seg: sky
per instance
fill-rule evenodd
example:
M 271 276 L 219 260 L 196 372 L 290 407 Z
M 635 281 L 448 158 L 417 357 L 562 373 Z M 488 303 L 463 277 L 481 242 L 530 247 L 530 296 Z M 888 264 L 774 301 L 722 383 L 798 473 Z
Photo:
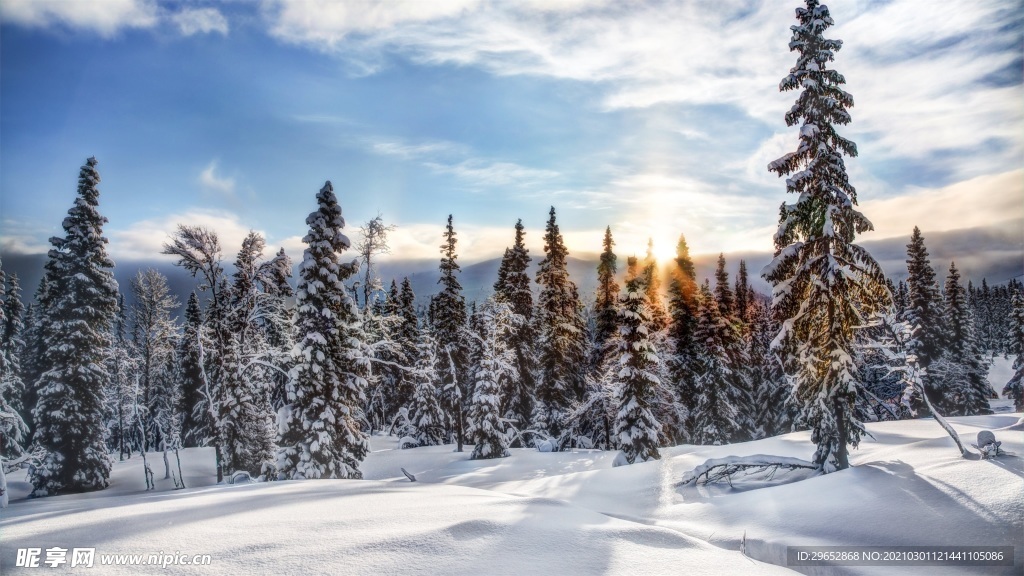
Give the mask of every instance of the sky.
M 787 200 L 784 181 L 767 171 L 767 163 L 796 148 L 798 127 L 787 128 L 783 117 L 798 94 L 777 89 L 797 58 L 788 48 L 797 1 L 695 1 L 465 0 L 164 2 L 149 0 L 5 0 L 0 6 L 0 250 L 6 253 L 44 253 L 74 199 L 79 168 L 89 156 L 97 157 L 110 254 L 117 260 L 156 259 L 177 223 L 205 225 L 219 232 L 229 261 L 250 228 L 298 258 L 316 193 L 327 179 L 333 183 L 354 240 L 359 225 L 378 215 L 394 226 L 391 259 L 437 258 L 446 217 L 453 213 L 463 263 L 499 256 L 512 241 L 516 219 L 523 219 L 532 255 L 541 254 L 543 226 L 553 205 L 570 253 L 599 252 L 604 228 L 611 225 L 619 255 L 643 255 L 650 237 L 659 256 L 670 255 L 681 232 L 695 254 L 771 249 L 780 204 Z M 838 129 L 860 149 L 846 164 L 862 210 L 876 226 L 863 240 L 908 236 L 916 224 L 926 232 L 1001 225 L 1024 218 L 1024 10 L 1020 1 L 851 0 L 828 3 L 835 25 L 825 35 L 845 41 L 834 62 L 855 102 L 851 124 Z

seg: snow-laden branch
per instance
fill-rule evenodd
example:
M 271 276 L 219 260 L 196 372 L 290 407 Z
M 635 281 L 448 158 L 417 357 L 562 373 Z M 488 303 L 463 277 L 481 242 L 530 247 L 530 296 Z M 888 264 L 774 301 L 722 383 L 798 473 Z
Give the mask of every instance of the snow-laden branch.
M 741 457 L 730 457 L 708 460 L 703 464 L 698 466 L 686 474 L 681 481 L 679 485 L 693 485 L 715 483 L 725 481 L 731 484 L 733 475 L 741 473 L 750 474 L 767 471 L 769 480 L 780 470 L 791 470 L 802 469 L 819 470 L 820 466 L 808 461 L 795 458 L 766 455 L 752 455 Z

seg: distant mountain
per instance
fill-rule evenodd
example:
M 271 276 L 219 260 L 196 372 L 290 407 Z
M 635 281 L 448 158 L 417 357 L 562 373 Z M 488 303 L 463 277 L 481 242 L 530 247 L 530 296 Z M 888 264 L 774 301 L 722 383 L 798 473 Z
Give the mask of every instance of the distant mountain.
M 990 285 L 1002 284 L 1013 278 L 1024 279 L 1024 218 L 991 227 L 965 229 L 942 232 L 923 232 L 932 264 L 940 280 L 944 280 L 950 262 L 955 260 L 964 278 L 978 283 L 986 277 Z M 400 284 L 402 277 L 408 276 L 419 303 L 424 303 L 441 289 L 437 283 L 439 277 L 437 260 L 385 261 L 379 265 L 378 271 L 386 289 L 394 277 Z M 182 269 L 164 261 L 120 261 L 115 268 L 115 276 L 127 298 L 130 298 L 129 282 L 139 269 L 153 267 L 168 277 L 170 287 L 183 306 L 191 291 L 197 289 L 198 282 Z M 482 301 L 492 294 L 500 259 L 495 259 L 464 265 L 459 276 L 467 301 Z M 885 273 L 895 281 L 906 278 L 906 247 L 910 234 L 908 230 L 907 237 L 867 241 L 862 243 L 880 263 Z M 12 254 L 0 254 L 4 271 L 18 273 L 26 302 L 32 298 L 42 274 L 46 256 L 42 254 Z M 596 289 L 598 254 L 582 254 L 568 259 L 569 274 L 577 284 L 583 301 L 592 301 Z M 750 281 L 756 290 L 769 293 L 769 285 L 760 278 L 760 270 L 771 261 L 772 254 L 760 252 L 726 253 L 727 268 L 734 283 L 740 259 L 746 260 Z M 693 256 L 698 281 L 713 277 L 717 262 L 717 253 Z M 528 273 L 532 279 L 543 254 L 534 254 Z M 627 258 L 620 256 L 618 264 L 620 277 L 624 275 Z M 301 259 L 301 254 L 292 254 L 293 259 Z

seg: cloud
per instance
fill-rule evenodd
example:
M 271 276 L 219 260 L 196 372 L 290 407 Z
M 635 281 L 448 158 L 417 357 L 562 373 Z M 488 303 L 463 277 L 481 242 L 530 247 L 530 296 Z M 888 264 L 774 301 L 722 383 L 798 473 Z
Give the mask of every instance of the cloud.
M 1024 168 L 1000 174 L 981 176 L 940 188 L 924 188 L 912 187 L 895 197 L 862 202 L 860 209 L 874 224 L 875 232 L 867 236 L 873 239 L 896 237 L 909 237 L 914 225 L 918 225 L 922 230 L 936 232 L 975 227 L 995 226 L 1008 220 L 1019 219 L 1024 201 Z
M 207 34 L 215 32 L 226 36 L 229 32 L 228 21 L 222 13 L 215 8 L 186 8 L 170 16 L 171 21 L 178 26 L 180 33 L 185 36 L 191 36 L 197 34 Z
M 542 3 L 492 1 L 440 2 L 368 2 L 342 3 L 268 0 L 264 13 L 276 38 L 349 59 L 367 58 L 367 70 L 377 69 L 388 54 L 396 54 L 423 65 L 472 66 L 499 76 L 522 75 L 580 81 L 595 87 L 599 106 L 606 110 L 643 109 L 665 104 L 688 106 L 729 106 L 766 126 L 780 126 L 797 93 L 778 93 L 779 82 L 797 58 L 786 48 L 794 20 L 792 8 L 773 1 L 723 0 L 710 9 L 708 3 L 673 1 L 645 3 L 587 3 L 568 1 L 544 8 Z M 1024 142 L 1019 135 L 1024 116 L 1024 88 L 1019 78 L 1022 13 L 1017 2 L 945 1 L 923 8 L 917 0 L 864 1 L 830 5 L 836 25 L 826 35 L 847 40 L 834 65 L 848 80 L 848 91 L 856 98 L 852 126 L 843 130 L 875 158 L 926 160 L 940 158 L 949 179 L 964 179 L 1016 166 L 1024 152 Z M 684 136 L 700 138 L 706 131 L 692 127 Z
M 219 193 L 229 198 L 234 198 L 235 186 L 235 182 L 234 178 L 219 176 L 217 173 L 218 161 L 213 159 L 201 172 L 199 178 L 199 182 L 205 189 Z
M 45 240 L 52 235 L 59 234 L 59 229 L 46 228 L 41 225 L 5 217 L 2 222 L 3 234 L 0 238 L 0 251 L 15 254 L 46 254 L 52 246 Z
M 206 227 L 216 232 L 219 238 L 225 261 L 229 262 L 233 260 L 243 241 L 252 228 L 242 223 L 238 215 L 230 212 L 199 209 L 189 209 L 182 212 L 135 222 L 125 227 L 110 227 L 106 232 L 109 239 L 108 250 L 114 260 L 145 260 L 158 259 L 173 260 L 171 256 L 161 255 L 164 243 L 169 242 L 178 225 L 183 224 Z M 267 255 L 279 245 L 271 238 L 267 238 L 268 249 Z M 255 231 L 262 233 L 266 239 L 266 233 L 260 230 Z
M 35 28 L 63 27 L 91 31 L 108 38 L 114 36 L 124 28 L 151 28 L 158 23 L 158 8 L 155 2 L 147 0 L 105 0 L 101 2 L 58 0 L 5 0 L 0 7 L 0 13 L 4 21 Z
M 415 161 L 436 173 L 452 175 L 473 186 L 487 187 L 492 186 L 524 185 L 558 177 L 559 173 L 552 170 L 533 168 L 502 160 L 469 157 L 471 150 L 466 146 L 454 142 L 434 140 L 413 143 L 397 140 L 378 140 L 369 142 L 370 150 L 379 155 L 394 156 L 404 160 Z

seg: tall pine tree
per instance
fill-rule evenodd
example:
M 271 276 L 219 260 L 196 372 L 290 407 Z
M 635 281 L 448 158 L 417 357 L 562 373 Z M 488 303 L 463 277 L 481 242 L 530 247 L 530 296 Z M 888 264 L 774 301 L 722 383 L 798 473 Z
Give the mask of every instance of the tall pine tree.
M 558 440 L 562 433 L 562 422 L 573 400 L 582 398 L 585 387 L 585 372 L 579 368 L 586 363 L 586 333 L 577 288 L 568 275 L 567 266 L 568 253 L 558 226 L 554 207 L 551 207 L 545 231 L 544 242 L 545 257 L 539 264 L 536 279 L 541 288 L 538 300 L 537 321 L 539 328 L 539 378 L 536 397 L 537 403 L 532 424 L 537 433 Z
M 36 496 L 95 490 L 107 487 L 112 463 L 104 441 L 104 387 L 109 377 L 104 360 L 111 343 L 111 328 L 116 317 L 118 288 L 112 272 L 114 264 L 107 254 L 102 227 L 108 221 L 98 211 L 100 177 L 96 169 L 97 161 L 91 156 L 79 172 L 78 196 L 63 223 L 65 236 L 52 238 L 45 274 L 48 287 L 41 305 L 44 315 L 48 317 L 43 336 L 49 367 L 41 376 L 38 386 L 38 402 L 33 412 L 36 423 L 34 441 L 48 451 L 42 464 L 32 470 L 31 479 Z
M 854 411 L 857 387 L 854 353 L 855 329 L 870 312 L 885 304 L 888 298 L 881 269 L 867 251 L 853 243 L 857 235 L 873 228 L 868 219 L 854 208 L 857 193 L 849 181 L 842 155 L 856 156 L 856 145 L 836 132 L 835 125 L 847 125 L 851 119 L 847 109 L 853 105 L 853 97 L 841 88 L 846 78 L 829 66 L 843 42 L 823 37 L 825 30 L 834 24 L 826 7 L 815 0 L 806 0 L 806 7 L 795 10 L 799 24 L 792 27 L 790 50 L 798 53 L 797 63 L 780 83 L 780 91 L 801 90 L 795 104 L 785 116 L 787 126 L 800 125 L 798 149 L 770 163 L 768 169 L 786 178 L 787 192 L 797 195 L 797 201 L 781 206 L 779 227 L 775 237 L 776 256 L 765 270 L 765 278 L 773 285 L 775 312 L 784 325 L 776 340 L 781 346 L 788 372 L 794 376 L 797 397 L 817 448 L 813 460 L 825 472 L 849 467 L 848 446 L 858 444 L 863 428 Z
M 667 360 L 667 367 L 679 401 L 688 413 L 683 430 L 678 431 L 682 437 L 689 438 L 693 427 L 692 415 L 695 411 L 698 391 L 696 380 L 697 374 L 698 346 L 695 335 L 698 323 L 699 294 L 694 265 L 690 256 L 685 236 L 681 234 L 677 243 L 676 252 L 668 287 L 669 339 L 672 351 Z
M 346 223 L 329 180 L 316 195 L 318 209 L 307 216 L 308 234 L 302 239 L 306 245 L 296 293 L 297 321 L 296 325 L 297 355 L 286 405 L 280 413 L 277 464 L 279 477 L 290 479 L 328 479 L 361 478 L 359 464 L 368 452 L 368 441 L 359 424 L 365 381 L 362 376 L 366 360 L 359 355 L 360 323 L 357 309 L 343 282 L 357 271 L 357 263 L 340 263 L 338 254 L 350 248 L 350 241 L 342 231 Z
M 504 396 L 503 417 L 514 422 L 514 426 L 521 431 L 528 428 L 533 410 L 533 399 L 536 388 L 537 361 L 535 340 L 536 332 L 533 320 L 534 304 L 530 278 L 526 272 L 530 262 L 529 252 L 525 245 L 525 233 L 522 221 L 518 220 L 515 227 L 515 237 L 513 246 L 507 250 L 501 264 L 499 278 L 494 287 L 496 301 L 508 303 L 512 308 L 512 312 L 522 318 L 520 322 L 501 336 L 515 355 L 515 361 L 518 377 L 507 384 L 509 388 Z M 520 443 L 517 435 L 515 442 Z
M 438 348 L 439 373 L 441 377 L 443 406 L 447 413 L 457 442 L 457 451 L 462 452 L 465 436 L 465 420 L 464 407 L 467 391 L 469 355 L 466 337 L 467 311 L 461 285 L 456 275 L 461 273 L 456 250 L 457 240 L 451 215 L 449 214 L 444 234 L 445 242 L 440 246 L 442 255 L 440 266 L 441 277 L 438 282 L 442 285 L 442 290 L 434 299 L 435 310 L 433 322 L 434 333 Z

